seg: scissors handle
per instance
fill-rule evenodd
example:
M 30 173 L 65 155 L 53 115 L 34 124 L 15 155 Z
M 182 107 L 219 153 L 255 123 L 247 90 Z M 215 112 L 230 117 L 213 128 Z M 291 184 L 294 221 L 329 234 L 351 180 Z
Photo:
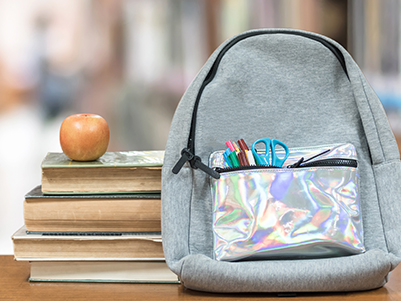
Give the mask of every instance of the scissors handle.
M 276 139 L 263 138 L 257 140 L 253 143 L 251 148 L 257 165 L 266 165 L 280 167 L 284 164 L 289 155 L 289 150 L 287 146 L 282 142 Z M 265 154 L 258 154 L 255 147 L 257 143 L 261 143 L 265 144 Z M 276 153 L 276 145 L 280 146 L 284 149 L 285 153 L 284 157 L 279 158 Z M 272 158 L 270 163 L 270 150 Z
M 287 146 L 282 142 L 278 140 L 274 139 L 271 140 L 272 159 L 272 164 L 273 166 L 282 167 L 282 166 L 288 157 L 289 155 L 289 150 Z M 280 145 L 284 150 L 285 151 L 285 155 L 283 158 L 279 158 L 276 153 L 276 145 Z
M 271 142 L 272 141 L 268 138 L 262 138 L 264 139 L 259 139 L 254 142 L 251 147 L 251 149 L 257 165 L 270 165 L 269 154 Z M 265 153 L 263 154 L 258 154 L 255 147 L 258 143 L 263 143 L 265 146 Z

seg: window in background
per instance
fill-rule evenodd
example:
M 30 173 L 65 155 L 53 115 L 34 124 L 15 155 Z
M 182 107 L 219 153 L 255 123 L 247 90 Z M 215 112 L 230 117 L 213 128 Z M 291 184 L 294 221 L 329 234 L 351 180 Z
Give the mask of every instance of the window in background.
M 350 51 L 356 61 L 381 100 L 386 111 L 394 133 L 400 146 L 401 138 L 401 79 L 400 75 L 401 41 L 401 29 L 400 24 L 401 5 L 399 0 L 349 0 L 350 19 L 349 38 Z

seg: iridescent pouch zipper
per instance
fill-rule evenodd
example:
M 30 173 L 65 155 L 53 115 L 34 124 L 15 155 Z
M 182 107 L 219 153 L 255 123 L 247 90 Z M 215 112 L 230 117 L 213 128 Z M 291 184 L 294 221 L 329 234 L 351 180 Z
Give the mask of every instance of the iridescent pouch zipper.
M 292 148 L 285 165 L 281 168 L 255 166 L 230 169 L 224 161 L 223 151 L 214 152 L 210 157 L 209 166 L 221 174 L 219 179 L 211 178 L 211 188 L 213 203 L 213 220 L 214 254 L 216 260 L 234 261 L 239 260 L 321 258 L 364 253 L 362 221 L 359 202 L 357 157 L 355 148 L 351 143 L 303 148 Z M 315 158 L 310 161 L 305 158 Z

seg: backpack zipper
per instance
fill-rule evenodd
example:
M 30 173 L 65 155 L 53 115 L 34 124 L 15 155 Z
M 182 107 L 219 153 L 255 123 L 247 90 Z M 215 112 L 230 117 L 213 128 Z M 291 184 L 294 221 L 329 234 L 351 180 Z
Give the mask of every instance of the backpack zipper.
M 237 171 L 247 170 L 270 169 L 294 169 L 312 167 L 348 167 L 357 168 L 357 160 L 353 159 L 335 158 L 331 158 L 329 159 L 323 159 L 296 165 L 297 164 L 290 165 L 283 168 L 274 166 L 266 165 L 258 165 L 246 166 L 234 167 L 222 168 L 218 167 L 213 170 L 219 173 Z
M 331 43 L 320 37 L 311 35 L 305 32 L 288 32 L 284 30 L 280 31 L 272 32 L 260 31 L 252 32 L 239 36 L 230 41 L 221 51 L 218 55 L 202 84 L 198 92 L 192 115 L 190 131 L 186 148 L 181 151 L 181 157 L 172 170 L 175 175 L 180 171 L 184 164 L 188 161 L 193 169 L 199 168 L 209 175 L 219 180 L 220 174 L 203 163 L 202 162 L 200 157 L 195 155 L 195 137 L 197 113 L 201 96 L 205 88 L 214 78 L 217 72 L 218 67 L 225 53 L 232 47 L 239 42 L 247 38 L 264 34 L 288 34 L 306 37 L 321 43 L 325 46 L 335 55 L 342 67 L 348 79 L 349 78 L 344 57 L 340 50 Z

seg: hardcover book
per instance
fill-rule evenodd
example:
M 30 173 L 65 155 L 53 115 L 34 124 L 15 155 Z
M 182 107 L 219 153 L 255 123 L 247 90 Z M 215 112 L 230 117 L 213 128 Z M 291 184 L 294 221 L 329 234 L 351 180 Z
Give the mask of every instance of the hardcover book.
M 107 152 L 97 160 L 86 162 L 73 161 L 62 153 L 48 153 L 44 159 L 41 166 L 42 170 L 42 192 L 45 194 L 83 194 L 124 193 L 136 193 L 153 192 L 160 193 L 161 189 L 161 171 L 164 155 L 164 151 L 128 151 L 126 152 Z
M 31 191 L 25 195 L 24 208 L 24 219 L 27 230 L 31 232 L 161 232 L 161 195 L 158 193 L 142 194 L 87 194 L 79 195 L 75 194 L 71 195 L 46 195 L 42 193 L 41 186 L 37 186 Z
M 140 283 L 179 283 L 178 277 L 169 269 L 165 261 L 32 261 L 31 266 L 30 281 L 41 282 L 117 282 Z
M 100 260 L 109 261 L 132 261 L 155 260 L 164 260 L 161 235 L 150 233 L 116 233 L 110 234 L 88 233 L 55 233 L 51 234 L 45 233 L 27 233 L 26 227 L 22 226 L 12 237 L 14 249 L 14 257 L 16 260 L 39 261 L 71 261 L 69 260 L 96 261 Z

